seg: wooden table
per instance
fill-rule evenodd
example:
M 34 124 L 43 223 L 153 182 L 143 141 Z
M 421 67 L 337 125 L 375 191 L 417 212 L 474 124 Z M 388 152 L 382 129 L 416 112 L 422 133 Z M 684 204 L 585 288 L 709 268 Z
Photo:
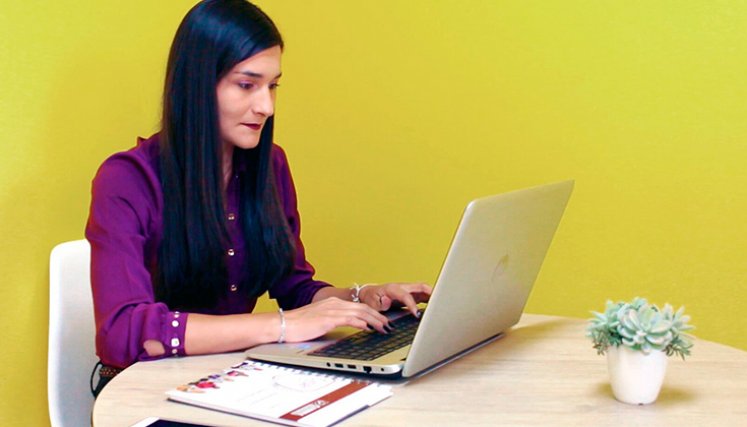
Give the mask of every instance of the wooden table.
M 685 361 L 670 357 L 665 384 L 656 403 L 645 406 L 633 406 L 617 402 L 612 395 L 609 384 L 605 357 L 597 356 L 585 334 L 585 320 L 550 316 L 525 314 L 520 322 L 503 338 L 438 370 L 411 382 L 395 386 L 393 397 L 343 422 L 341 426 L 383 426 L 544 425 L 603 426 L 631 425 L 650 426 L 714 426 L 747 425 L 747 352 L 704 340 L 696 340 L 692 356 Z M 220 426 L 271 426 L 271 424 L 167 401 L 163 392 L 175 386 L 221 370 L 242 360 L 243 352 L 207 356 L 196 356 L 137 363 L 120 374 L 107 386 L 97 400 L 93 412 L 94 427 L 128 426 L 145 417 L 155 416 Z

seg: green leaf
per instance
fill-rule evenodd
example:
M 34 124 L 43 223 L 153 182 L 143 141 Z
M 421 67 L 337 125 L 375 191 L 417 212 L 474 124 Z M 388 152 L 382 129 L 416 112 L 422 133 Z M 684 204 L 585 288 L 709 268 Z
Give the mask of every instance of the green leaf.
M 675 312 L 670 304 L 665 304 L 661 310 L 655 305 L 647 303 L 647 299 L 636 297 L 630 303 L 621 301 L 615 303 L 610 300 L 606 302 L 604 313 L 591 311 L 594 317 L 590 319 L 585 333 L 591 340 L 598 354 L 603 354 L 609 346 L 617 346 L 624 345 L 636 351 L 641 351 L 647 354 L 654 350 L 664 350 L 668 356 L 675 354 L 684 357 L 690 354 L 689 350 L 693 344 L 689 335 L 682 333 L 695 328 L 688 324 L 690 317 L 685 315 L 683 306 Z

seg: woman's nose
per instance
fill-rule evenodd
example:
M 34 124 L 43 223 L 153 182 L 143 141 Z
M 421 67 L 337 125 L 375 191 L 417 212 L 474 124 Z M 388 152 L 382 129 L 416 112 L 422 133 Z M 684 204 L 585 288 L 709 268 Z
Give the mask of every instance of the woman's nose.
M 271 116 L 274 112 L 274 97 L 272 92 L 269 88 L 265 88 L 258 92 L 253 104 L 253 109 L 256 114 L 260 114 L 266 117 Z

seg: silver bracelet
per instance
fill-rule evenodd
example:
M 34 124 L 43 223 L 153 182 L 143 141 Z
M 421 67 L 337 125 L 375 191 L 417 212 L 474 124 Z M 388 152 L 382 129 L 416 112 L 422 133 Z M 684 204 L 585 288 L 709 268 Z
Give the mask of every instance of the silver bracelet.
M 278 337 L 277 343 L 284 343 L 285 341 L 286 329 L 286 323 L 283 310 L 282 308 L 278 308 L 278 312 L 280 317 L 280 330 L 279 339 Z
M 368 284 L 360 285 L 356 283 L 353 283 L 354 287 L 352 289 L 351 296 L 352 302 L 360 303 L 361 302 L 360 297 L 360 291 L 364 288 L 368 286 Z

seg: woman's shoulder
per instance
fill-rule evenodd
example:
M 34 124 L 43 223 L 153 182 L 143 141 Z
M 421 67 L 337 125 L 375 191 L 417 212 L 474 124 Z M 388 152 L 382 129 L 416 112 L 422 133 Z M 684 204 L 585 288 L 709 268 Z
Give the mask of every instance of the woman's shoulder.
M 150 170 L 157 173 L 158 165 L 158 154 L 159 146 L 157 133 L 149 138 L 138 137 L 135 146 L 127 150 L 119 152 L 113 154 L 104 161 L 100 167 L 97 176 L 101 175 L 129 173 L 136 173 Z
M 144 186 L 153 189 L 161 184 L 158 175 L 159 136 L 156 134 L 146 139 L 138 137 L 135 146 L 127 150 L 116 153 L 107 158 L 99 168 L 93 181 L 94 191 L 98 188 L 105 189 L 106 193 L 118 192 L 125 192 L 131 188 Z
M 271 153 L 272 159 L 274 166 L 285 166 L 288 162 L 286 154 L 284 150 L 281 146 L 276 143 L 272 143 Z
M 102 163 L 101 168 L 105 169 L 113 167 L 120 167 L 126 164 L 141 165 L 152 169 L 158 167 L 159 135 L 155 134 L 148 138 L 137 137 L 135 146 L 123 151 L 118 152 L 113 154 Z
M 296 196 L 293 181 L 286 154 L 282 147 L 276 144 L 273 144 L 271 153 L 273 164 L 273 171 L 276 179 L 277 187 L 282 203 L 292 211 L 295 207 L 295 203 Z
M 273 143 L 271 151 L 272 166 L 277 179 L 281 180 L 281 182 L 286 181 L 286 176 L 290 174 L 290 170 L 287 156 L 285 151 L 282 147 L 275 143 Z

